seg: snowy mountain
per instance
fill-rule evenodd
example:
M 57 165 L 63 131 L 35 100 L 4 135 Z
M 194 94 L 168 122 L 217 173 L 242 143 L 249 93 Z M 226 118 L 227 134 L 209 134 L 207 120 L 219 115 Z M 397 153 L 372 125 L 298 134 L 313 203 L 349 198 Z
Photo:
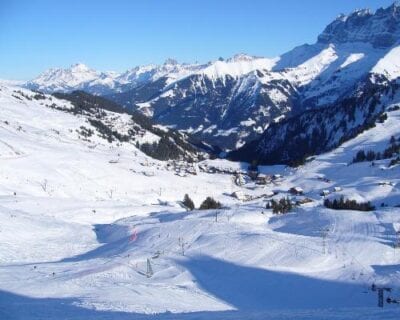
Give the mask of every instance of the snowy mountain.
M 91 94 L 102 95 L 123 91 L 146 83 L 153 82 L 162 77 L 167 77 L 171 82 L 184 76 L 190 72 L 197 69 L 198 65 L 178 64 L 175 60 L 169 59 L 161 66 L 153 65 L 139 66 L 120 74 L 115 72 L 99 72 L 92 69 L 81 63 L 76 64 L 66 69 L 59 68 L 47 70 L 36 78 L 26 83 L 25 86 L 30 89 L 37 90 L 47 93 L 60 92 L 69 92 L 79 90 L 84 90 Z
M 182 161 L 166 162 L 150 158 L 129 141 L 118 141 L 116 131 L 123 137 L 134 124 L 131 115 L 116 112 L 118 107 L 98 97 L 75 93 L 58 98 L 7 86 L 0 86 L 0 318 L 9 320 L 126 319 L 144 320 L 245 319 L 305 319 L 309 320 L 400 319 L 400 310 L 397 305 L 386 303 L 387 298 L 397 299 L 400 293 L 398 233 L 400 229 L 400 164 L 388 159 L 351 163 L 360 150 L 382 152 L 391 145 L 400 144 L 400 111 L 393 105 L 386 105 L 387 119 L 330 152 L 315 157 L 313 161 L 298 168 L 282 166 L 265 166 L 257 168 L 265 178 L 265 185 L 251 179 L 244 163 L 235 163 L 224 160 L 206 160 L 196 164 Z M 333 210 L 324 206 L 324 199 L 335 199 L 341 196 L 361 202 L 368 201 L 377 208 L 373 211 Z M 197 209 L 206 197 L 211 196 L 222 203 L 223 209 L 187 211 L 180 201 L 189 193 Z M 294 205 L 290 213 L 278 214 L 265 207 L 273 200 L 277 200 L 289 198 Z M 377 308 L 378 293 L 372 286 L 393 288 L 391 292 L 384 292 L 384 308 Z M 182 175 L 170 166 L 196 169 L 192 174 Z M 147 131 L 142 137 L 139 132 L 135 139 L 148 141 L 158 138 Z M 292 195 L 291 188 L 301 188 L 304 195 Z M 366 109 L 356 107 L 356 119 Z M 391 98 L 391 88 L 388 84 L 385 99 Z M 236 184 L 235 173 L 242 177 Z M 108 132 L 114 140 L 108 143 Z M 368 99 L 366 91 L 360 99 Z
M 126 92 L 109 96 L 115 101 L 127 107 L 135 108 L 152 117 L 155 121 L 189 133 L 200 139 L 204 140 L 223 149 L 236 147 L 242 145 L 244 141 L 251 140 L 262 132 L 268 122 L 288 111 L 296 98 L 296 91 L 287 79 L 279 75 L 271 74 L 269 71 L 275 63 L 275 59 L 270 59 L 247 56 L 242 54 L 225 61 L 219 60 L 200 68 L 195 72 L 181 79 L 168 84 L 167 78 L 161 78 L 156 82 L 143 85 Z
M 318 38 L 318 42 L 323 43 L 351 43 L 358 42 L 371 44 L 377 48 L 389 48 L 398 42 L 400 37 L 400 28 L 399 24 L 400 12 L 400 7 L 398 3 L 396 3 L 385 9 L 381 8 L 374 13 L 367 9 L 357 10 L 348 16 L 344 15 L 339 16 L 335 21 L 328 25 L 322 34 Z
M 307 157 L 329 151 L 339 146 L 344 142 L 356 137 L 360 133 L 373 127 L 378 123 L 384 122 L 387 117 L 388 106 L 393 104 L 400 103 L 400 80 L 394 80 L 390 81 L 381 75 L 371 74 L 364 82 L 360 83 L 358 88 L 350 95 L 329 108 L 324 108 L 309 110 L 280 122 L 280 123 L 271 124 L 261 137 L 230 153 L 232 159 L 268 164 L 284 163 L 298 165 L 304 163 Z
M 161 66 L 154 65 L 138 67 L 121 74 L 107 73 L 99 73 L 80 65 L 64 70 L 51 70 L 26 85 L 31 88 L 47 92 L 81 90 L 103 95 L 131 110 L 137 110 L 152 118 L 155 122 L 190 134 L 196 138 L 225 150 L 237 149 L 247 142 L 257 139 L 269 125 L 311 109 L 324 108 L 337 104 L 353 94 L 359 83 L 364 81 L 371 73 L 381 75 L 393 81 L 400 73 L 399 43 L 400 39 L 400 8 L 397 3 L 385 9 L 380 9 L 373 13 L 367 10 L 358 10 L 348 15 L 342 15 L 326 27 L 315 44 L 300 46 L 278 57 L 271 59 L 240 54 L 226 60 L 221 59 L 202 65 L 181 64 L 169 59 Z
M 299 96 L 304 108 L 280 124 L 273 124 L 267 128 L 261 137 L 249 143 L 242 148 L 231 153 L 231 158 L 264 163 L 302 163 L 306 157 L 331 150 L 372 126 L 383 117 L 387 106 L 399 102 L 400 90 L 399 82 L 400 70 L 400 13 L 400 6 L 395 4 L 386 9 L 380 9 L 374 14 L 364 10 L 355 12 L 348 16 L 341 16 L 335 22 L 328 26 L 313 49 L 321 45 L 324 49 L 305 63 L 303 76 L 299 82 Z M 295 67 L 284 71 L 289 75 L 295 77 L 301 74 L 301 67 Z M 300 55 L 309 50 L 307 46 L 295 49 Z M 397 41 L 383 41 L 388 33 Z M 289 64 L 293 62 L 293 52 L 286 57 Z M 314 71 L 325 69 L 314 78 Z M 310 82 L 307 78 L 308 73 L 314 79 Z
M 100 145 L 107 145 L 111 147 L 115 145 L 126 144 L 131 148 L 144 153 L 153 158 L 161 160 L 181 160 L 194 161 L 203 155 L 189 140 L 184 134 L 175 131 L 156 124 L 138 112 L 129 112 L 113 102 L 103 98 L 79 91 L 66 94 L 58 93 L 52 96 L 27 90 L 18 89 L 14 87 L 5 86 L 0 88 L 3 94 L 3 104 L 9 103 L 17 108 L 22 108 L 26 105 L 31 105 L 46 112 L 46 108 L 59 111 L 60 118 L 64 112 L 76 118 L 76 124 L 70 124 L 63 130 L 70 130 L 72 138 L 82 140 L 91 148 L 96 148 Z M 59 135 L 59 129 L 54 129 L 55 134 Z M 8 151 L 12 152 L 12 148 Z
M 46 93 L 55 92 L 67 92 L 77 90 L 87 90 L 88 92 L 95 93 L 111 92 L 115 86 L 114 82 L 117 74 L 112 72 L 105 73 L 103 72 L 98 72 L 81 63 L 78 63 L 67 69 L 56 68 L 48 70 L 33 80 L 26 83 L 26 87 L 34 90 L 38 90 Z
M 188 76 L 169 84 L 162 81 L 146 85 L 110 97 L 121 104 L 135 108 L 153 117 L 156 121 L 190 133 L 201 139 L 225 149 L 234 149 L 258 137 L 270 124 L 285 117 L 289 118 L 310 109 L 330 107 L 352 94 L 357 87 L 370 73 L 381 74 L 390 79 L 396 78 L 400 71 L 400 59 L 398 53 L 400 22 L 398 5 L 394 4 L 388 8 L 379 10 L 374 14 L 364 10 L 358 10 L 347 16 L 341 16 L 326 28 L 313 45 L 303 45 L 274 59 L 269 59 L 240 55 L 225 61 L 216 61 Z

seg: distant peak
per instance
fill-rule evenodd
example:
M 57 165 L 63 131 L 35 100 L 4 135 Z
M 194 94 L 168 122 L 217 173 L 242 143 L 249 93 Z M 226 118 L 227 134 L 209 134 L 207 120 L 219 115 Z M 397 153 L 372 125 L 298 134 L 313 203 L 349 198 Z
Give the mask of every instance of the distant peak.
M 81 72 L 89 71 L 90 69 L 89 67 L 82 63 L 76 63 L 71 66 L 71 70 Z
M 393 4 L 387 9 L 399 9 L 400 7 L 400 1 L 394 1 Z
M 178 61 L 177 60 L 172 58 L 169 58 L 165 60 L 164 65 L 178 65 Z
M 347 15 L 346 15 L 342 13 L 343 14 L 339 14 L 336 18 L 335 21 L 342 21 L 342 22 L 346 21 L 347 17 Z
M 257 57 L 249 55 L 244 53 L 240 53 L 233 56 L 233 57 L 227 60 L 230 62 L 248 61 L 250 61 L 255 60 Z
M 360 17 L 369 16 L 373 15 L 373 14 L 370 9 L 366 8 L 362 9 L 358 9 L 354 10 L 350 16 L 356 16 Z

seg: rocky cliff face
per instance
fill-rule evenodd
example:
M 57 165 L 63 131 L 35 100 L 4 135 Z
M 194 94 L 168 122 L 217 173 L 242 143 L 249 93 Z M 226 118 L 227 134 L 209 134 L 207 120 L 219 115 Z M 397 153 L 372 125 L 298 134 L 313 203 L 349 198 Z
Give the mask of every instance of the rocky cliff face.
M 369 43 L 378 48 L 387 48 L 394 45 L 399 40 L 400 30 L 400 8 L 399 4 L 395 3 L 393 5 L 385 9 L 380 9 L 373 13 L 368 9 L 358 10 L 348 16 L 344 15 L 340 16 L 333 22 L 327 26 L 323 33 L 319 36 L 318 41 L 321 43 L 339 43 L 358 42 Z

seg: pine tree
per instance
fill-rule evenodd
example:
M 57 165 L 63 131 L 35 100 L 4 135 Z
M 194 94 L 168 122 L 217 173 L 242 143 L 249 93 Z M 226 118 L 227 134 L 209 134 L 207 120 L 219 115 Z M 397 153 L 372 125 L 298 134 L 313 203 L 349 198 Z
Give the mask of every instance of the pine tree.
M 365 150 L 364 152 L 364 150 L 359 150 L 361 151 L 358 151 L 355 157 L 354 156 L 353 162 L 362 162 L 366 160 Z
M 195 207 L 194 203 L 191 198 L 190 198 L 188 194 L 185 194 L 183 202 L 183 205 L 191 211 L 195 209 Z
M 272 199 L 270 203 L 267 203 L 266 209 L 271 208 L 272 208 L 272 212 L 275 214 L 285 214 L 291 211 L 292 211 L 293 207 L 291 200 L 287 197 L 288 198 L 282 198 L 278 201 Z
M 375 209 L 375 207 L 369 202 L 358 203 L 356 200 L 344 199 L 343 195 L 339 200 L 335 199 L 332 201 L 328 199 L 324 200 L 324 205 L 328 208 L 336 210 L 350 210 L 367 211 L 371 211 Z
M 218 209 L 219 209 L 222 207 L 221 203 L 217 201 L 211 197 L 207 197 L 206 200 L 204 200 L 200 206 L 200 210 Z

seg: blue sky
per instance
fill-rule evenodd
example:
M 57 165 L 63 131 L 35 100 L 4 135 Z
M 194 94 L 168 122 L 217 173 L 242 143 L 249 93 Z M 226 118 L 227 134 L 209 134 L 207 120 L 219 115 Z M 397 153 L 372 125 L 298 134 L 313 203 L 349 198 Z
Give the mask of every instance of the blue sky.
M 77 62 L 82 62 L 96 69 L 122 71 L 140 64 L 161 63 L 170 56 L 184 62 L 203 62 L 244 52 L 249 54 L 273 57 L 304 43 L 313 43 L 326 25 L 340 13 L 348 13 L 357 8 L 367 7 L 373 9 L 390 6 L 391 0 L 230 0 L 28 0 L 0 0 L 0 79 L 30 79 L 49 67 L 66 67 Z

